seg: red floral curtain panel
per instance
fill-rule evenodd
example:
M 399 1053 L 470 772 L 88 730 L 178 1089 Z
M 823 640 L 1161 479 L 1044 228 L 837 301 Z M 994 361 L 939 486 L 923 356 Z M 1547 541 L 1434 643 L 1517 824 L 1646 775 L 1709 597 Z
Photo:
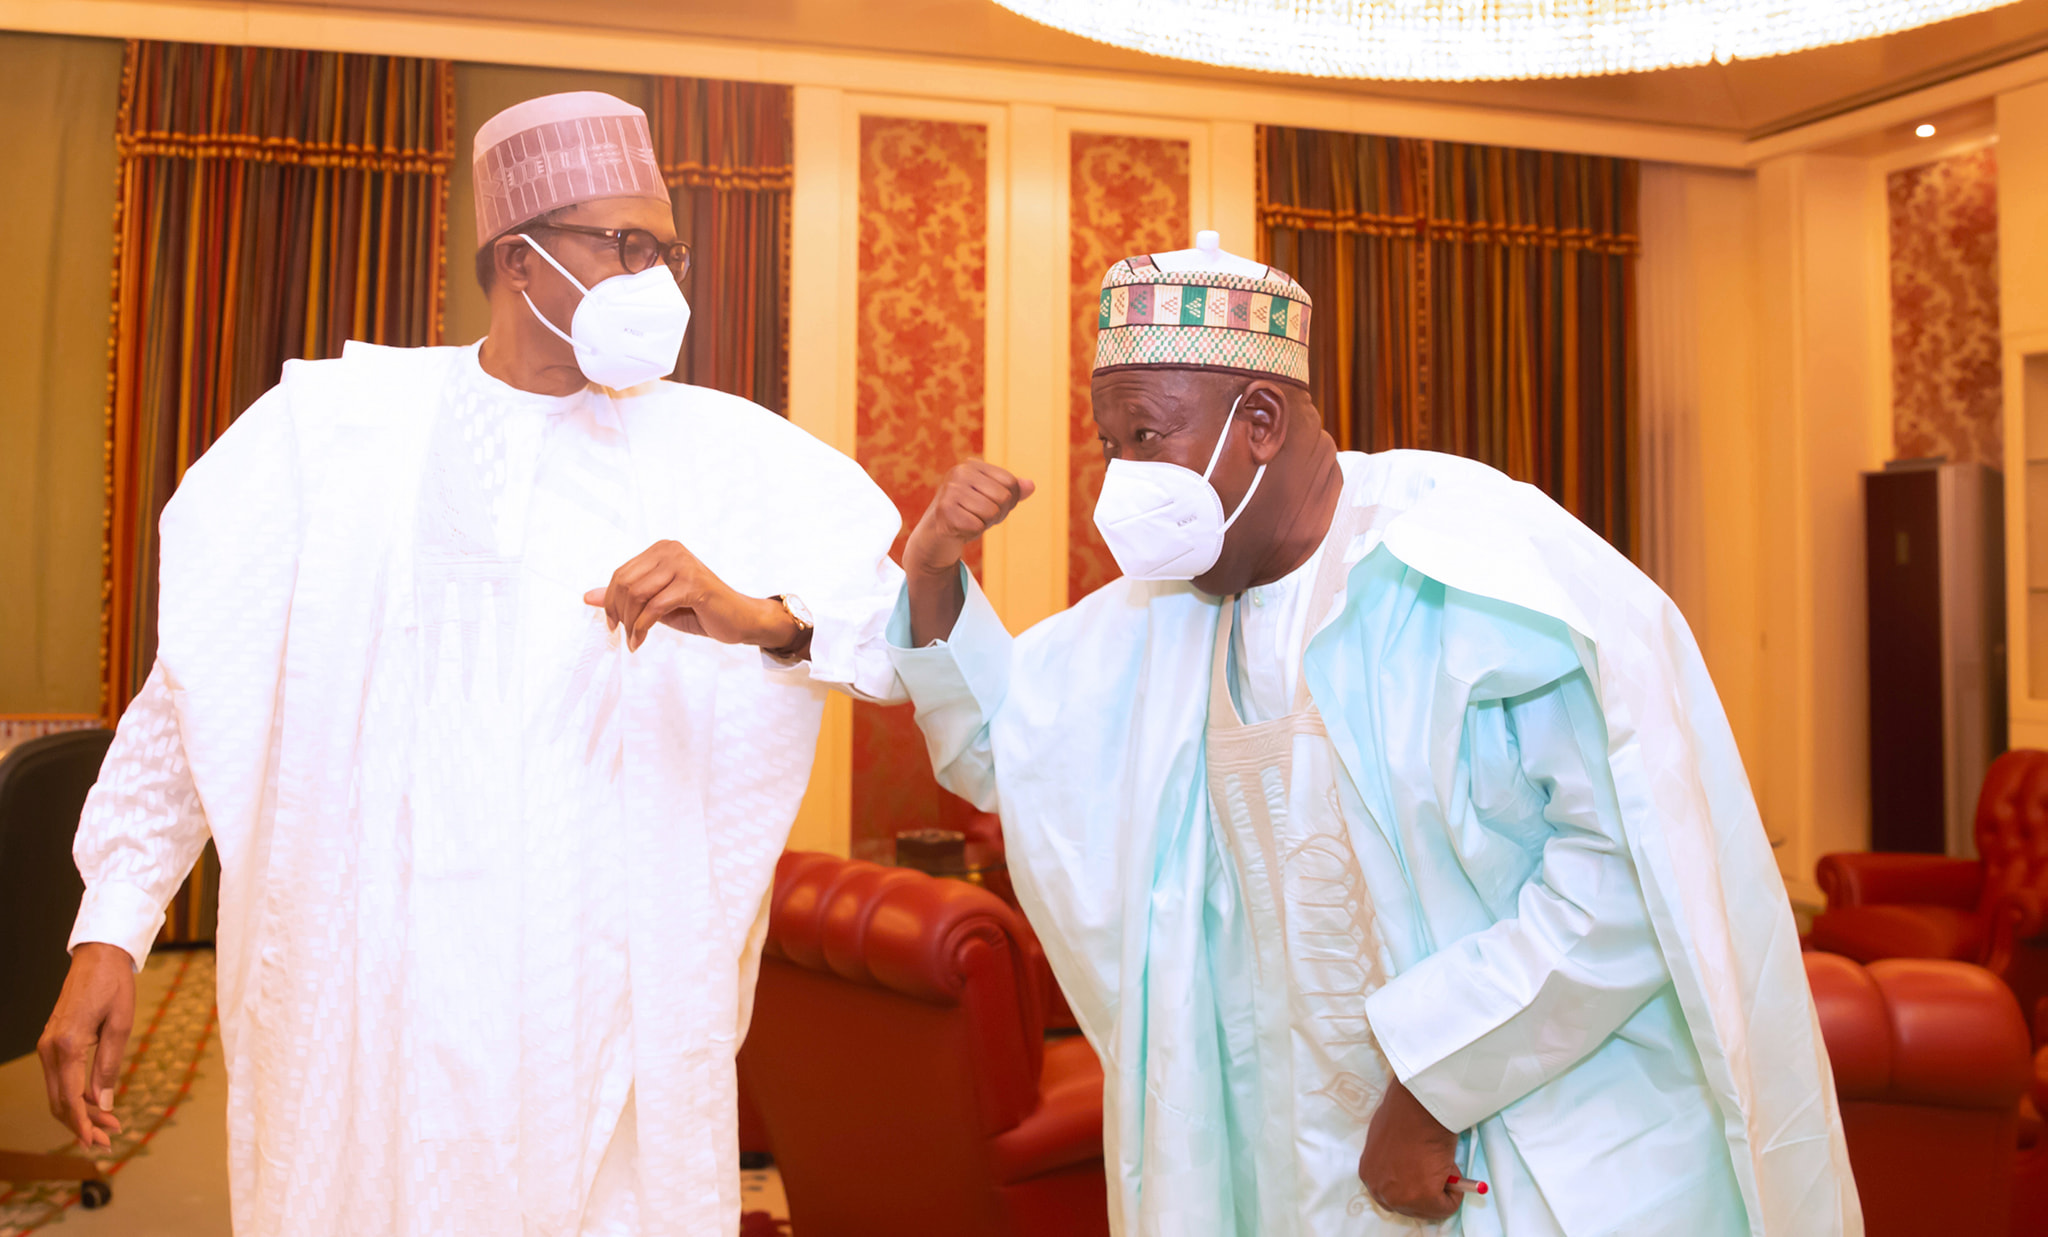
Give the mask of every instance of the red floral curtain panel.
M 1295 275 L 1318 306 L 1311 385 L 1330 431 L 1346 449 L 1426 448 L 1465 455 L 1539 486 L 1627 554 L 1636 547 L 1634 296 L 1638 166 L 1629 160 L 1275 127 L 1260 129 L 1260 256 Z
M 127 48 L 116 137 L 120 151 L 109 382 L 104 707 L 110 725 L 140 688 L 156 655 L 157 517 L 185 471 L 247 406 L 278 380 L 285 359 L 335 357 L 349 338 L 391 345 L 438 344 L 442 333 L 446 188 L 454 125 L 452 65 L 447 61 L 133 41 Z M 169 909 L 165 942 L 203 940 L 212 937 L 218 866 L 210 852 Z
M 787 416 L 789 227 L 793 166 L 790 90 L 789 86 L 663 77 L 653 80 L 650 130 L 672 195 L 678 235 L 692 246 L 693 259 L 688 294 L 699 320 L 716 324 L 689 331 L 677 379 L 743 396 Z

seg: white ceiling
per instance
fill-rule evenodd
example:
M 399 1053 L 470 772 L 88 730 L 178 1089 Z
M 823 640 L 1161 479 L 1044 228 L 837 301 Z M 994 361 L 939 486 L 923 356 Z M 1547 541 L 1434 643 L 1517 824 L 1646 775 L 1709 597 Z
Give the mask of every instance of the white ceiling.
M 547 24 L 575 26 L 821 48 L 851 49 L 1192 78 L 1313 86 L 1379 97 L 1514 108 L 1565 115 L 1698 127 L 1746 137 L 1763 136 L 2048 48 L 2048 0 L 2028 0 L 1902 34 L 1764 60 L 1609 77 L 1520 82 L 1410 83 L 1294 78 L 1201 66 L 1108 47 L 1039 25 L 985 0 L 586 0 L 567 6 L 559 0 L 349 0 L 348 8 Z M 272 0 L 295 8 L 334 9 L 319 0 Z

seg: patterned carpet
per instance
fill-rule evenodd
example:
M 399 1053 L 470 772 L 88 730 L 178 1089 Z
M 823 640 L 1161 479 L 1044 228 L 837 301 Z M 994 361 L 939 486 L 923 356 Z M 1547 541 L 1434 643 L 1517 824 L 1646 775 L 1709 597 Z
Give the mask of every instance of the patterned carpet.
M 138 1009 L 137 1032 L 129 1046 L 127 1063 L 114 1106 L 124 1128 L 101 1163 L 109 1177 L 115 1196 L 110 1208 L 121 1207 L 121 1170 L 169 1125 L 190 1093 L 209 1044 L 216 1034 L 214 954 L 210 951 L 191 951 L 153 959 L 171 969 L 167 985 L 149 1008 Z M 80 1203 L 77 1184 L 43 1183 L 6 1188 L 0 1194 L 0 1237 L 21 1237 L 59 1220 Z M 72 1145 L 53 1141 L 42 1149 L 60 1153 L 72 1150 Z
M 0 1237 L 230 1237 L 226 1172 L 226 1081 L 214 1005 L 215 967 L 211 951 L 153 953 L 138 981 L 138 1019 L 116 1105 L 125 1130 L 102 1163 L 113 1187 L 113 1201 L 102 1209 L 84 1211 L 76 1184 L 0 1185 Z M 0 1064 L 0 1148 L 68 1152 L 73 1149 L 47 1113 L 39 1064 L 31 1056 Z M 791 1237 L 786 1199 L 778 1171 L 770 1166 L 742 1172 L 742 1237 Z

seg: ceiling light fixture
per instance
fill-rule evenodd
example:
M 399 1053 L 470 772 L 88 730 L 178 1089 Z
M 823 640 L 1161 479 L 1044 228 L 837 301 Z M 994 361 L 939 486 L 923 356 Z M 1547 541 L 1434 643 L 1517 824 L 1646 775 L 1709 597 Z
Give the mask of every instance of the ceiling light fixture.
M 2000 6 L 2012 0 L 997 0 L 1003 7 L 1053 27 L 1115 46 L 1218 66 L 1317 76 L 1398 80 L 1489 80 L 1585 76 L 1754 59 L 1878 36 Z
M 1934 136 L 1936 132 L 1936 127 L 1928 123 L 1922 123 L 1915 128 L 1915 135 L 1920 138 L 1928 138 Z

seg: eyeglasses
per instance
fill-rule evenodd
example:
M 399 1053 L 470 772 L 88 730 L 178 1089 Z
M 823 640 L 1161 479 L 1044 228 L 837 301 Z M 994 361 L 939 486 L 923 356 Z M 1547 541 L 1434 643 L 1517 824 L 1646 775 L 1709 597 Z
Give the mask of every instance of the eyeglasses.
M 663 242 L 647 230 L 635 228 L 617 229 L 555 223 L 537 223 L 533 227 L 609 239 L 615 242 L 620 263 L 627 273 L 637 274 L 648 270 L 658 262 L 666 262 L 679 284 L 687 277 L 691 266 L 691 249 L 682 241 Z

